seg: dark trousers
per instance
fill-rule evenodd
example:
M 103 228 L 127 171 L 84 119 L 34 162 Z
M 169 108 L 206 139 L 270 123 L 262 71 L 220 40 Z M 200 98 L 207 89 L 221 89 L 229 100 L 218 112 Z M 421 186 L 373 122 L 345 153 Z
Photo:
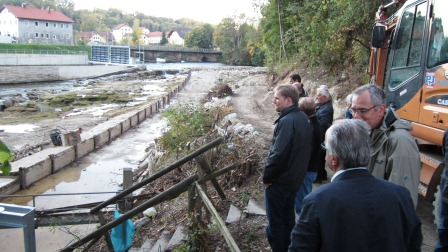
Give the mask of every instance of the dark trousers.
M 266 210 L 268 225 L 266 230 L 269 243 L 273 252 L 284 252 L 288 250 L 288 247 L 291 241 L 290 236 L 295 223 L 295 217 L 294 208 L 296 191 L 292 190 L 277 184 L 273 184 L 265 189 Z
M 318 167 L 316 180 L 327 180 L 327 172 L 325 168 L 326 162 L 325 160 L 326 152 L 324 149 L 322 152 L 322 157 L 319 162 Z

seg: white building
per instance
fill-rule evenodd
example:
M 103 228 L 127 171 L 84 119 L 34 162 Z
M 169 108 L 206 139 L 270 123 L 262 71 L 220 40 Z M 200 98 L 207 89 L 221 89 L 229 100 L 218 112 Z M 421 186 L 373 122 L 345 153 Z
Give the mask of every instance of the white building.
M 177 28 L 175 29 L 170 31 L 167 35 L 167 37 L 169 44 L 176 45 L 184 46 L 185 42 L 185 40 L 187 33 L 191 30 L 188 28 Z
M 112 32 L 114 37 L 114 40 L 119 43 L 123 43 L 122 42 L 124 38 L 129 39 L 131 39 L 132 33 L 133 32 L 131 27 L 129 25 L 123 24 L 119 24 L 115 28 L 114 27 Z
M 72 24 L 74 21 L 60 12 L 48 8 L 46 9 L 40 9 L 30 8 L 23 4 L 22 6 L 4 5 L 0 8 L 0 35 L 5 36 L 12 36 L 16 38 L 18 43 L 54 44 L 60 44 L 73 45 L 73 29 Z

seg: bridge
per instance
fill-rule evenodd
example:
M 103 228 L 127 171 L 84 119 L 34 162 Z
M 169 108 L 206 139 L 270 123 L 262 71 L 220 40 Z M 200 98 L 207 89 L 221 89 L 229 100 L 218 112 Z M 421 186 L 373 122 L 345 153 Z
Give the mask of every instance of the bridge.
M 157 62 L 157 58 L 163 60 L 166 62 L 183 62 L 181 61 L 190 62 L 218 62 L 221 55 L 222 55 L 221 51 L 213 49 L 194 48 L 180 47 L 167 46 L 153 45 L 131 45 L 130 48 L 131 53 L 131 57 L 139 58 L 140 62 Z

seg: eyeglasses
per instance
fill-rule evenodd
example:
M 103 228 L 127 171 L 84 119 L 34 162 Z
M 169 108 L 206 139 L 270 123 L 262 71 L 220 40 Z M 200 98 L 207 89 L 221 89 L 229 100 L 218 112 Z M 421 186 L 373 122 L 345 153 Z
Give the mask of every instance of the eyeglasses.
M 320 143 L 322 144 L 320 145 L 323 151 L 324 150 L 325 151 L 326 149 L 327 151 L 327 149 L 324 143 Z
M 365 114 L 374 108 L 378 106 L 379 105 L 374 105 L 374 106 L 368 109 L 362 108 L 358 109 L 354 109 L 350 108 L 349 111 L 352 116 L 353 116 L 357 113 L 361 114 Z

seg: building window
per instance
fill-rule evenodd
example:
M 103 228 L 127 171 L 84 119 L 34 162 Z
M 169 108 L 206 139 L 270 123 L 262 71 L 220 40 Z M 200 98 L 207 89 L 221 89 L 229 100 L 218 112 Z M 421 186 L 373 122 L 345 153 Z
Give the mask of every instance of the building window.
M 49 23 L 47 21 L 46 23 L 46 27 L 49 27 Z
M 57 24 L 55 23 L 53 23 L 53 27 L 56 28 L 57 28 Z
M 35 37 L 38 38 L 39 36 L 38 32 L 37 34 L 36 32 Z
M 48 34 L 46 34 L 46 38 L 49 39 L 50 37 L 50 35 Z
M 27 20 L 25 20 L 25 25 L 28 26 L 29 26 L 29 21 Z
M 37 20 L 35 23 L 36 28 L 37 27 L 39 26 L 39 22 Z
M 68 30 L 69 26 L 69 25 L 67 24 L 65 25 Z
M 56 39 L 56 35 L 53 35 L 53 39 Z
M 42 32 L 41 37 L 42 38 L 44 38 L 44 34 Z
M 61 28 L 63 28 L 63 24 L 61 22 L 60 27 Z

